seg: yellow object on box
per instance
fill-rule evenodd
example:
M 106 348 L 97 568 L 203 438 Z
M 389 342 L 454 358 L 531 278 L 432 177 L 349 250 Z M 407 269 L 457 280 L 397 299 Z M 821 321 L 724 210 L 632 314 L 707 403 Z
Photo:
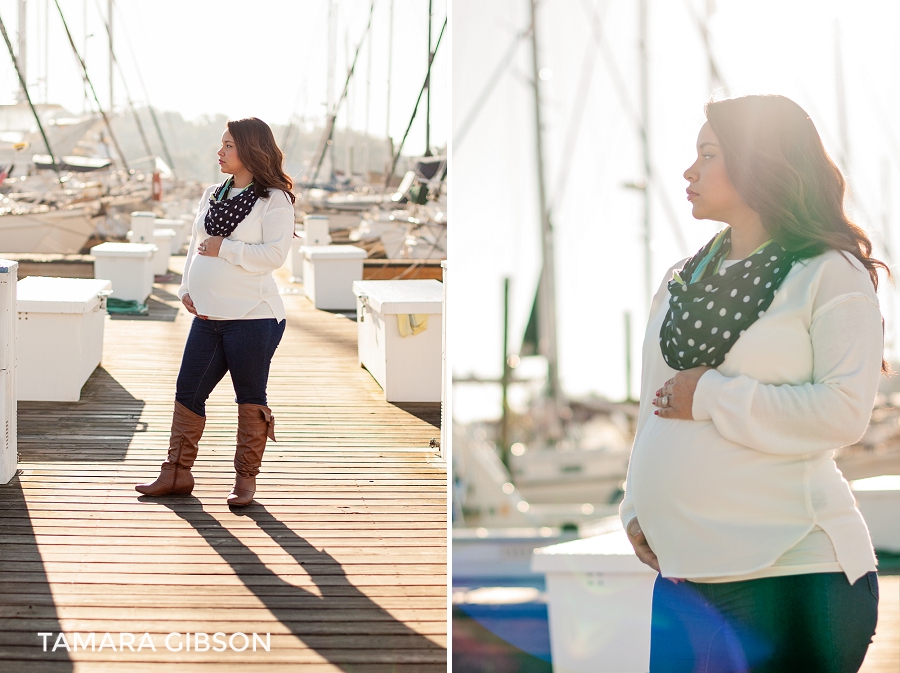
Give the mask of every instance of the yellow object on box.
M 402 339 L 410 335 L 416 335 L 426 330 L 428 325 L 428 314 L 397 314 L 399 332 Z

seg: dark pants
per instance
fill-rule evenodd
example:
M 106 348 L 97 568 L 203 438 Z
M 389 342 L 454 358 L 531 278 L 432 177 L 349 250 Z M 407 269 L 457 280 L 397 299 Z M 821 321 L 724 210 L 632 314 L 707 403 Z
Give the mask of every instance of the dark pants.
M 284 333 L 286 321 L 278 322 L 274 319 L 236 320 L 205 320 L 194 318 L 185 348 L 176 386 L 176 401 L 200 416 L 205 416 L 205 403 L 209 396 L 226 372 L 230 373 L 238 404 L 250 404 L 267 405 L 266 388 L 271 360 Z
M 878 585 L 876 572 L 870 572 L 851 585 L 843 573 L 804 574 L 716 584 L 685 582 L 677 583 L 658 577 L 653 587 L 650 673 L 856 673 L 861 666 L 875 630 L 877 618 Z

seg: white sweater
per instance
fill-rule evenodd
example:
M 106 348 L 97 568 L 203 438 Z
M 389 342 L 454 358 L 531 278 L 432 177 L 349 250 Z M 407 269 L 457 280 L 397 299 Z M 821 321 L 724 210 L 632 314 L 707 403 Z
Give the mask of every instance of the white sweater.
M 640 414 L 620 514 L 625 525 L 636 515 L 665 577 L 706 579 L 743 576 L 768 567 L 819 527 L 830 537 L 838 563 L 852 583 L 876 565 L 868 532 L 850 489 L 833 460 L 834 449 L 856 442 L 867 428 L 878 384 L 883 347 L 881 312 L 868 273 L 857 260 L 834 250 L 797 264 L 782 283 L 769 309 L 740 337 L 717 370 L 707 371 L 698 382 L 693 404 L 693 420 L 664 419 L 652 414 L 654 392 L 676 373 L 663 361 L 658 336 L 668 305 L 667 282 L 683 262 L 671 268 L 653 300 L 644 345 Z
M 268 198 L 259 198 L 249 213 L 229 237 L 224 239 L 217 257 L 202 256 L 197 254 L 198 245 L 209 237 L 204 227 L 204 219 L 209 207 L 209 201 L 217 185 L 213 185 L 206 189 L 201 199 L 194 223 L 181 286 L 177 292 L 180 298 L 189 293 L 198 313 L 216 319 L 238 319 L 258 314 L 261 303 L 266 303 L 278 322 L 285 320 L 285 309 L 272 273 L 286 261 L 294 231 L 294 209 L 288 197 L 282 190 L 271 189 Z

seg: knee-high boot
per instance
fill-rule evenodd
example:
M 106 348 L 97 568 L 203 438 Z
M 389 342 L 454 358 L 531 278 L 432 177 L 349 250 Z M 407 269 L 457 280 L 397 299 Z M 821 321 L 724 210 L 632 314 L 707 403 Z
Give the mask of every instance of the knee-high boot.
M 154 482 L 135 486 L 136 490 L 142 494 L 154 496 L 191 493 L 194 483 L 191 468 L 197 456 L 199 443 L 205 424 L 205 417 L 196 414 L 180 403 L 175 402 L 168 457 L 162 464 L 160 474 Z
M 258 475 L 268 437 L 275 441 L 274 428 L 274 417 L 267 406 L 253 404 L 238 404 L 238 427 L 236 451 L 234 461 L 236 476 L 235 484 L 227 500 L 228 505 L 245 506 L 252 502 L 256 489 L 256 475 Z

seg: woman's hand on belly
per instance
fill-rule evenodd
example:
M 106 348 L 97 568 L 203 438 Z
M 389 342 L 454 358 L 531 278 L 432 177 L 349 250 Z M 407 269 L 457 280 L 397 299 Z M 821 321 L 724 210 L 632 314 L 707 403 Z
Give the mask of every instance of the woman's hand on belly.
M 224 237 L 220 236 L 212 236 L 199 244 L 198 249 L 198 254 L 203 256 L 218 257 L 219 253 Z
M 641 561 L 656 571 L 661 573 L 657 556 L 651 549 L 641 529 L 636 516 L 628 524 L 626 531 L 629 540 L 633 547 L 636 554 Z M 684 582 L 685 580 L 681 578 L 665 578 L 675 583 Z
M 697 367 L 677 372 L 674 377 L 666 382 L 662 388 L 657 391 L 652 403 L 658 408 L 654 413 L 659 417 L 672 419 L 693 420 L 692 409 L 694 393 L 698 383 L 703 374 L 710 370 L 710 367 Z
M 182 302 L 187 310 L 192 314 L 204 320 L 208 319 L 208 316 L 200 315 L 197 311 L 194 305 L 189 293 L 186 293 L 182 298 Z
M 641 561 L 658 572 L 660 571 L 658 560 L 656 555 L 650 547 L 642 531 L 637 518 L 636 517 L 630 520 L 626 529 L 628 538 L 634 549 L 635 553 Z

